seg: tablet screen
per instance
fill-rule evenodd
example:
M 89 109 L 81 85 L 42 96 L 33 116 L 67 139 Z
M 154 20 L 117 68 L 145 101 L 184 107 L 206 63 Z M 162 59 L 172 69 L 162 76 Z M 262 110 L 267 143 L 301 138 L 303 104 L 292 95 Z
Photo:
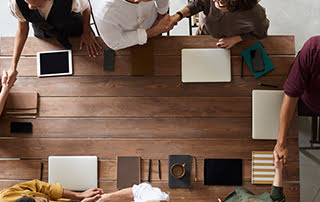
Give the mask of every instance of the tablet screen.
M 59 74 L 71 73 L 69 71 L 69 52 L 67 51 L 64 52 L 60 52 L 44 53 L 40 53 L 40 75 Z

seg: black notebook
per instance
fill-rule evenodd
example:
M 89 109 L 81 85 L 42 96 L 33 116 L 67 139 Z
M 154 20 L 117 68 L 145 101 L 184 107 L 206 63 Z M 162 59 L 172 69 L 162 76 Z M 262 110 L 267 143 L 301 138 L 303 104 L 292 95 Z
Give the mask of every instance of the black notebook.
M 242 185 L 242 159 L 204 159 L 204 185 Z

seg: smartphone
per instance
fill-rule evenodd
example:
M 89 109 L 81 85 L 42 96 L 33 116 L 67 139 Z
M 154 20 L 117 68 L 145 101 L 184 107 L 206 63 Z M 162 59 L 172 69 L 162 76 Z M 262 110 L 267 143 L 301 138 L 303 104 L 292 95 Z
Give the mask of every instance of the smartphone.
M 251 61 L 252 67 L 254 72 L 263 72 L 265 69 L 263 58 L 262 50 L 260 49 L 254 49 L 256 50 L 252 50 L 250 51 Z
M 110 49 L 108 50 L 104 50 L 104 70 L 114 70 L 115 56 L 115 51 Z
M 10 131 L 12 133 L 32 133 L 32 130 L 33 126 L 31 122 L 11 122 Z

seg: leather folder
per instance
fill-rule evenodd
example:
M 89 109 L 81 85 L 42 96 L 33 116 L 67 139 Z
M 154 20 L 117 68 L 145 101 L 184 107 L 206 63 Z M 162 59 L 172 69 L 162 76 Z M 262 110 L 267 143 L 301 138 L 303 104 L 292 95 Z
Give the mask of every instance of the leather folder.
M 137 75 L 135 76 L 144 75 L 153 75 L 154 70 L 153 69 L 153 62 L 154 64 L 153 57 L 153 49 L 152 42 L 148 42 L 147 44 L 140 46 L 142 45 L 137 45 L 131 48 L 131 75 Z
M 118 156 L 117 159 L 117 188 L 120 189 L 131 187 L 135 184 L 139 184 L 141 181 L 141 158 L 137 156 Z
M 9 112 L 11 109 L 16 110 L 22 110 L 33 109 L 37 109 L 38 96 L 37 92 L 12 92 L 10 93 L 9 93 L 6 104 L 6 109 L 9 109 Z

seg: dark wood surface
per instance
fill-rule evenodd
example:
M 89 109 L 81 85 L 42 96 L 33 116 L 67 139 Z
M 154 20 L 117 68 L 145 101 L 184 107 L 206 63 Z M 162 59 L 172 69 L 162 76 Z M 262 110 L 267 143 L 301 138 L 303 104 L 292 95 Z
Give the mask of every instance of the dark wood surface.
M 78 50 L 79 38 L 71 39 L 73 50 L 74 75 L 65 77 L 36 78 L 36 51 L 62 49 L 55 40 L 41 40 L 32 37 L 28 39 L 18 66 L 19 77 L 12 91 L 36 91 L 40 94 L 38 119 L 12 119 L 5 117 L 0 118 L 0 158 L 21 158 L 21 160 L 0 160 L 0 190 L 26 180 L 36 179 L 40 178 L 40 162 L 44 163 L 43 181 L 48 179 L 47 158 L 51 155 L 96 155 L 99 159 L 99 186 L 107 192 L 116 190 L 116 157 L 122 155 L 139 155 L 142 159 L 142 181 L 147 181 L 149 159 L 161 160 L 162 180 L 158 179 L 157 164 L 152 164 L 151 180 L 152 184 L 159 187 L 170 195 L 171 201 L 215 201 L 218 197 L 223 198 L 235 188 L 231 186 L 203 186 L 203 158 L 243 158 L 243 186 L 258 194 L 271 190 L 270 185 L 251 185 L 251 151 L 272 151 L 275 141 L 252 140 L 251 136 L 252 130 L 251 97 L 253 89 L 271 89 L 258 86 L 258 82 L 278 85 L 281 90 L 295 55 L 294 36 L 271 36 L 261 41 L 276 69 L 256 80 L 245 63 L 244 68 L 244 78 L 240 77 L 241 56 L 239 52 L 257 42 L 249 41 L 238 44 L 232 50 L 232 83 L 201 83 L 185 84 L 181 82 L 181 48 L 216 48 L 216 41 L 208 36 L 200 36 L 190 37 L 160 37 L 152 40 L 154 60 L 154 75 L 144 76 L 131 76 L 131 48 L 116 52 L 115 71 L 103 71 L 103 56 L 99 56 L 95 59 L 89 58 L 84 51 Z M 168 154 L 187 154 L 197 157 L 197 172 L 198 182 L 194 182 L 194 172 L 191 172 L 192 189 L 168 189 Z M 297 124 L 294 120 L 288 136 L 289 150 L 289 158 L 287 167 L 284 171 L 284 191 L 288 201 L 299 201 L 300 189 Z M 13 48 L 13 37 L 0 37 L 0 71 L 10 66 Z M 10 134 L 9 127 L 11 121 L 29 121 L 33 123 L 33 134 Z

